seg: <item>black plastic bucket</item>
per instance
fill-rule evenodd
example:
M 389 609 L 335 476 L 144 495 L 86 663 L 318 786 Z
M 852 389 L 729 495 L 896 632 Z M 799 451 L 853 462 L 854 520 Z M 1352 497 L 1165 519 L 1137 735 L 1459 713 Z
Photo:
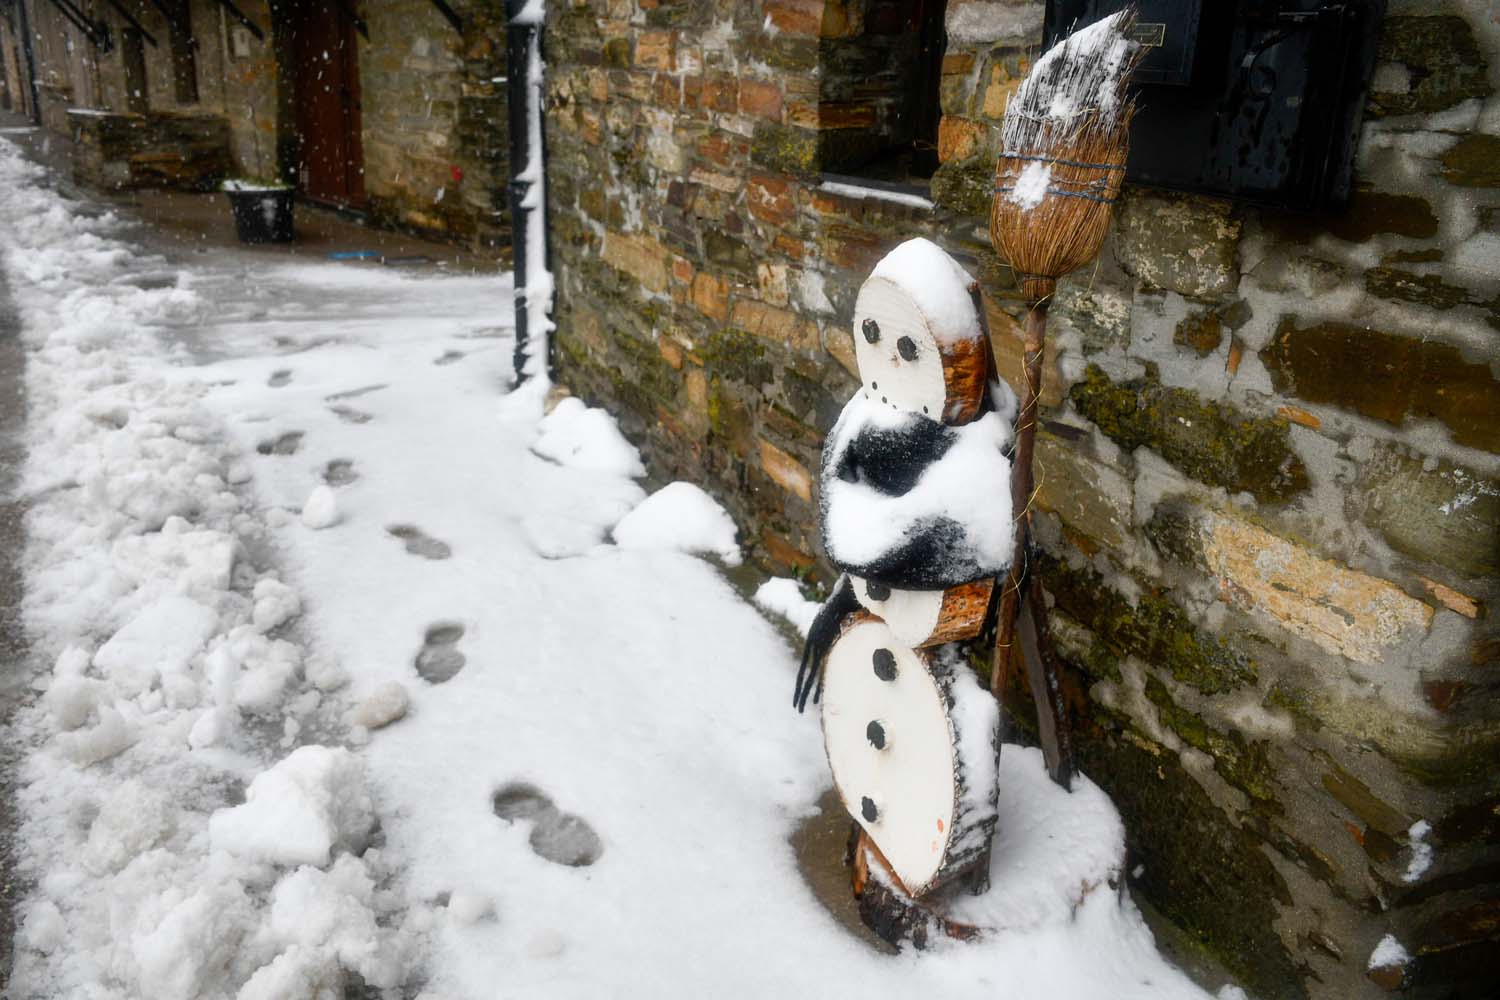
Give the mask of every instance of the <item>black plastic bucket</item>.
M 290 188 L 226 189 L 225 193 L 230 202 L 239 240 L 244 243 L 291 242 L 294 238 L 293 217 L 294 191 Z

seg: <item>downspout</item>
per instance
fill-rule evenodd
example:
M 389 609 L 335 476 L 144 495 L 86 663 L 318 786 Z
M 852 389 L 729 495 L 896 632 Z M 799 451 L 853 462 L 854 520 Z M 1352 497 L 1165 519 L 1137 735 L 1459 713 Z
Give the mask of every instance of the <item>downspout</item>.
M 34 123 L 40 125 L 42 121 L 32 36 L 29 24 L 27 8 L 28 0 L 19 0 L 16 7 L 19 13 L 19 30 L 21 35 L 23 52 L 26 60 L 29 82 L 30 104 L 30 117 Z
M 544 0 L 507 0 L 508 42 L 507 63 L 510 178 L 509 183 L 514 274 L 515 340 L 514 365 L 518 385 L 537 375 L 546 383 L 551 372 L 554 288 L 546 218 L 545 139 L 543 117 L 543 67 L 541 49 L 545 12 Z

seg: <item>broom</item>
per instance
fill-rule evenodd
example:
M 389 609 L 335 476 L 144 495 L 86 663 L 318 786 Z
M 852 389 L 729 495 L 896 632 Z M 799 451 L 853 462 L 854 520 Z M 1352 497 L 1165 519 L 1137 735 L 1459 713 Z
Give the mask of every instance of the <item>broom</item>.
M 1100 250 L 1124 176 L 1129 125 L 1135 109 L 1126 87 L 1142 48 L 1128 39 L 1136 14 L 1129 7 L 1064 38 L 1039 59 L 1006 106 L 989 228 L 994 248 L 1013 268 L 1028 306 L 1023 354 L 1024 378 L 1012 477 L 1012 503 L 1018 517 L 1015 557 L 1001 601 L 990 687 L 1000 697 L 1021 612 L 1023 585 L 1029 618 L 1020 626 L 1024 657 L 1037 706 L 1044 752 L 1052 778 L 1067 788 L 1073 769 L 1038 580 L 1026 573 L 1036 416 L 1044 356 L 1046 315 L 1058 279 L 1092 261 Z

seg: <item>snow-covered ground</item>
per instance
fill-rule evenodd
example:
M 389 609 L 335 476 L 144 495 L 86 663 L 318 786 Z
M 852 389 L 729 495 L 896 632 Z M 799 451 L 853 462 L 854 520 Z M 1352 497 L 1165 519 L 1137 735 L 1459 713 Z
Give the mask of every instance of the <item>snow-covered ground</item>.
M 18 304 L 29 350 L 27 623 L 44 666 L 9 738 L 23 743 L 21 873 L 28 884 L 11 993 L 14 997 L 335 998 L 355 974 L 388 997 L 871 996 L 1185 998 L 1205 995 L 1161 960 L 1134 907 L 1118 893 L 1123 833 L 1107 798 L 1085 780 L 1070 797 L 1046 782 L 1036 752 L 1006 747 L 992 898 L 965 911 L 1003 930 L 976 944 L 886 955 L 856 937 L 817 901 L 788 842 L 830 781 L 816 722 L 789 709 L 796 651 L 699 553 L 736 563 L 732 523 L 699 489 L 680 483 L 647 498 L 640 460 L 606 413 L 568 400 L 544 416 L 540 391 L 511 394 L 510 279 L 410 275 L 349 264 L 272 264 L 235 254 L 184 267 L 133 248 L 120 220 L 83 211 L 37 185 L 40 173 L 0 139 L 0 256 Z M 762 603 L 805 621 L 806 610 L 784 583 L 762 592 Z

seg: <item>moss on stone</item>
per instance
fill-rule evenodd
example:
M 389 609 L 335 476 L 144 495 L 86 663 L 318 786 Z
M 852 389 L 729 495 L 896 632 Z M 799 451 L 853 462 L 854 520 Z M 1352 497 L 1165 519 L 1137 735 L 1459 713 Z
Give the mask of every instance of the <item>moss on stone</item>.
M 1231 691 L 1254 681 L 1258 673 L 1252 660 L 1229 643 L 1196 629 L 1181 608 L 1159 593 L 1143 592 L 1133 606 L 1091 569 L 1074 569 L 1048 556 L 1041 557 L 1042 577 L 1061 609 L 1095 633 L 1104 648 L 1116 658 L 1131 654 L 1168 672 L 1176 680 L 1209 694 Z M 1099 669 L 1097 665 L 1081 664 L 1092 672 Z
M 1247 827 L 1234 825 L 1222 812 L 1171 751 L 1134 735 L 1110 728 L 1084 734 L 1078 743 L 1083 770 L 1108 792 L 1124 819 L 1131 858 L 1142 866 L 1133 884 L 1198 946 L 1227 967 L 1255 995 L 1278 1000 L 1305 1000 L 1307 993 L 1299 967 L 1276 932 L 1281 907 L 1294 905 L 1289 889 L 1264 852 L 1263 843 Z
M 1419 303 L 1438 310 L 1446 310 L 1469 301 L 1470 296 L 1466 289 L 1446 283 L 1437 275 L 1423 275 L 1391 267 L 1375 267 L 1365 272 L 1365 288 L 1368 293 L 1381 298 Z
M 712 376 L 743 385 L 758 386 L 771 382 L 773 378 L 772 366 L 765 359 L 767 342 L 746 331 L 733 327 L 726 327 L 715 330 L 699 346 L 698 351 L 706 371 Z
M 1381 27 L 1378 59 L 1406 66 L 1410 84 L 1402 91 L 1372 91 L 1369 101 L 1369 113 L 1375 116 L 1429 113 L 1446 109 L 1469 99 L 1487 97 L 1491 91 L 1487 77 L 1487 63 L 1468 23 L 1458 16 L 1398 16 L 1386 18 Z
M 950 161 L 941 165 L 931 178 L 930 187 L 933 201 L 941 207 L 972 216 L 987 217 L 994 195 L 994 160 L 983 156 L 977 156 L 966 159 Z
M 1188 744 L 1212 758 L 1215 769 L 1224 779 L 1275 812 L 1280 812 L 1281 808 L 1275 799 L 1268 744 L 1262 741 L 1248 742 L 1238 733 L 1220 731 L 1207 724 L 1202 718 L 1178 705 L 1171 697 L 1164 683 L 1154 676 L 1147 674 L 1144 693 L 1157 709 L 1159 721 Z
M 761 122 L 756 125 L 750 142 L 751 160 L 757 165 L 799 176 L 813 176 L 819 169 L 819 133 L 812 130 L 770 122 Z
M 1287 421 L 1277 418 L 1248 418 L 1225 404 L 1204 401 L 1191 391 L 1162 385 L 1153 369 L 1144 377 L 1116 384 L 1099 367 L 1090 365 L 1083 379 L 1068 392 L 1074 406 L 1107 436 L 1127 450 L 1147 445 L 1193 478 L 1235 492 L 1248 491 L 1263 503 L 1284 503 L 1309 488 L 1306 469 L 1290 445 Z

